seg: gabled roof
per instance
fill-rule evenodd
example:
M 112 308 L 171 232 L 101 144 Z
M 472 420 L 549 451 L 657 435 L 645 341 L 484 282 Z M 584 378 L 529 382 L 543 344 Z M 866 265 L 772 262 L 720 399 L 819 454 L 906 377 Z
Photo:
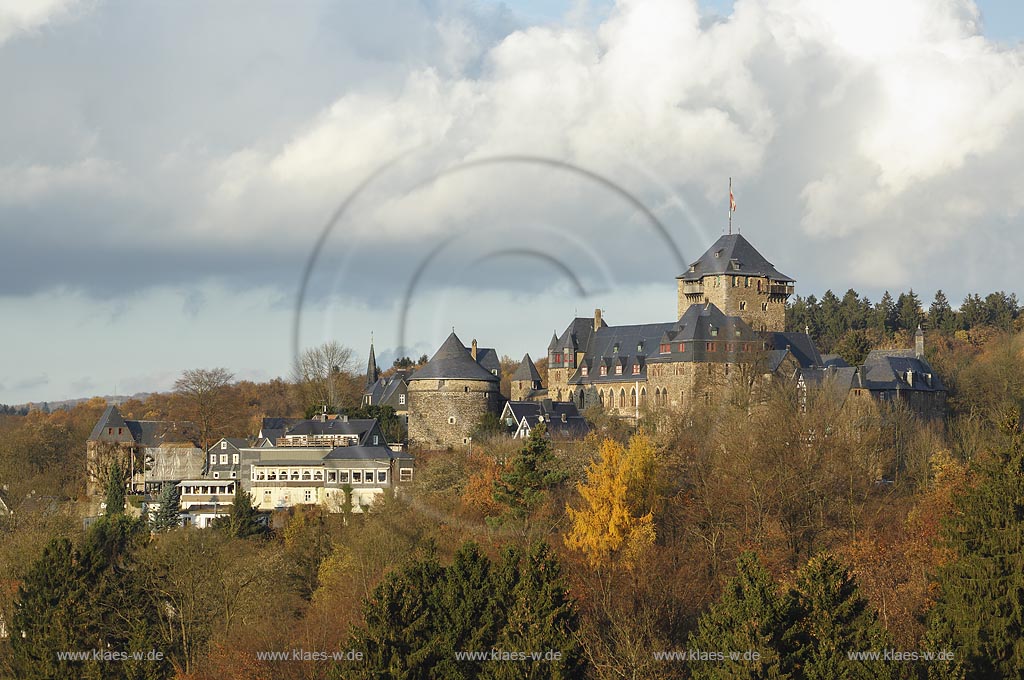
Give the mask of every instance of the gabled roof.
M 787 332 L 765 332 L 761 334 L 772 349 L 779 350 L 789 349 L 802 368 L 819 367 L 824 364 L 812 338 L 805 333 Z
M 554 350 L 557 351 L 563 350 L 568 347 L 575 351 L 581 351 L 590 345 L 591 336 L 595 333 L 594 326 L 594 319 L 589 317 L 576 317 L 556 340 Z M 602 330 L 609 327 L 602 319 L 600 330 Z
M 469 351 L 453 331 L 430 360 L 410 377 L 410 381 L 430 379 L 456 379 L 492 382 L 498 382 L 499 378 L 483 367 L 470 356 Z
M 804 386 L 827 390 L 828 394 L 840 402 L 844 401 L 852 387 L 856 386 L 858 369 L 853 367 L 845 366 L 841 367 L 813 367 L 800 370 L 800 379 L 804 381 Z
M 793 282 L 793 279 L 781 273 L 769 262 L 740 234 L 727 234 L 720 237 L 699 259 L 692 263 L 689 270 L 676 278 L 694 282 L 708 275 L 727 274 L 731 275 L 764 276 L 776 281 Z
M 524 355 L 523 359 L 512 376 L 511 381 L 524 381 L 537 382 L 541 381 L 541 377 L 536 367 L 528 353 Z
M 933 392 L 946 391 L 944 384 L 925 359 L 916 355 L 915 350 L 871 350 L 859 372 L 860 382 L 859 386 L 871 390 L 912 390 Z M 913 384 L 908 383 L 908 372 L 912 372 Z
M 491 372 L 497 371 L 498 376 L 501 370 L 500 359 L 495 349 L 491 348 L 478 347 L 476 360 L 482 367 Z M 469 351 L 472 359 L 471 350 L 466 350 Z
M 90 440 L 99 440 L 103 434 L 105 429 L 111 427 L 119 427 L 123 428 L 128 427 L 119 410 L 115 405 L 108 405 L 101 417 L 93 429 L 89 437 Z
M 208 449 L 208 453 L 216 450 L 220 450 L 220 442 L 225 440 L 228 444 L 236 449 L 240 449 L 249 447 L 251 443 L 247 440 L 242 438 L 236 438 L 224 437 L 216 442 Z
M 822 364 L 826 367 L 833 367 L 840 368 L 849 367 L 849 365 L 839 354 L 826 354 L 821 356 Z

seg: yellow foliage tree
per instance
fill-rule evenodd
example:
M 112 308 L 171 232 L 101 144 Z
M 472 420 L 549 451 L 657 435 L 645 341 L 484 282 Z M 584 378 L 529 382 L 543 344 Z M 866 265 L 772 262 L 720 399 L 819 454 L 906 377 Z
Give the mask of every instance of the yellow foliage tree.
M 649 494 L 653 486 L 653 448 L 644 434 L 631 439 L 628 449 L 612 439 L 604 440 L 599 449 L 599 456 L 588 466 L 586 482 L 576 485 L 582 501 L 580 508 L 566 507 L 573 525 L 565 539 L 567 547 L 583 553 L 591 565 L 596 567 L 610 563 L 615 558 L 621 556 L 624 566 L 631 567 L 654 541 L 655 536 Z M 649 510 L 645 515 L 638 515 L 643 508 Z

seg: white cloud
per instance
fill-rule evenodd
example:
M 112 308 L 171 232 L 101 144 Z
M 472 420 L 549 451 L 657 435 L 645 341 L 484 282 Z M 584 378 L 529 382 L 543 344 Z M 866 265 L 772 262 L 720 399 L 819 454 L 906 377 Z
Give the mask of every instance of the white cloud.
M 79 0 L 15 0 L 0 4 L 0 45 L 17 33 L 34 31 L 56 19 L 68 15 Z

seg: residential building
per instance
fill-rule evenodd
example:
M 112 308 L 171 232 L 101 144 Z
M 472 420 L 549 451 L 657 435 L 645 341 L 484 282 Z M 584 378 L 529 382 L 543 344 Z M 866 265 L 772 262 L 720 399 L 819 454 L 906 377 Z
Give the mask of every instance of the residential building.
M 537 401 L 507 401 L 500 417 L 510 429 L 513 438 L 522 439 L 529 437 L 532 429 L 540 423 L 544 423 L 547 436 L 554 440 L 575 440 L 585 438 L 591 431 L 590 426 L 579 412 L 575 404 L 571 402 L 554 402 L 548 399 Z

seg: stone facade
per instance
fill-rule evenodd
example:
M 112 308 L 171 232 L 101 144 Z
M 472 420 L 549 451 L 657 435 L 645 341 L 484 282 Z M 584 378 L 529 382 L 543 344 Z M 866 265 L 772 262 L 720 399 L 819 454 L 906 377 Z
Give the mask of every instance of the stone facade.
M 678 316 L 682 316 L 690 305 L 712 303 L 726 314 L 740 317 L 756 331 L 784 331 L 786 300 L 795 291 L 792 282 L 773 282 L 769 277 L 721 274 L 707 276 L 696 282 L 678 279 L 677 308 Z
M 488 413 L 499 414 L 504 401 L 500 393 L 497 382 L 453 379 L 414 380 L 409 383 L 409 443 L 426 448 L 439 448 L 454 447 L 466 444 L 482 418 Z

